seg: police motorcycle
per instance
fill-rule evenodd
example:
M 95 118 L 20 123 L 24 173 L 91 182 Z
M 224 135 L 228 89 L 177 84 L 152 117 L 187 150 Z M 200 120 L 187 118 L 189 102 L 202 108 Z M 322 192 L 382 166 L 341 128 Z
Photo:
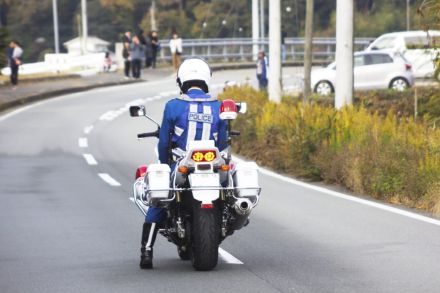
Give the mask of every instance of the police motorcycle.
M 231 130 L 231 121 L 237 118 L 237 113 L 246 113 L 246 103 L 236 103 L 232 100 L 226 100 L 221 103 L 220 119 L 227 121 L 228 147 L 220 153 L 213 140 L 191 141 L 186 152 L 173 152 L 170 147 L 169 157 L 170 163 L 174 161 L 175 169 L 171 170 L 168 164 L 152 164 L 138 167 L 133 186 L 133 193 L 134 203 L 145 216 L 150 206 L 165 208 L 166 212 L 166 219 L 160 228 L 159 233 L 176 245 L 179 257 L 183 260 L 191 260 L 193 266 L 196 270 L 205 271 L 213 269 L 217 265 L 219 245 L 224 239 L 248 224 L 251 211 L 257 206 L 261 190 L 258 180 L 258 165 L 254 162 L 241 162 L 235 163 L 231 158 L 231 136 L 238 136 L 239 132 Z M 144 106 L 130 106 L 130 115 L 134 117 L 143 116 L 158 125 L 158 131 L 138 134 L 139 139 L 150 137 L 159 137 L 159 124 L 149 117 Z

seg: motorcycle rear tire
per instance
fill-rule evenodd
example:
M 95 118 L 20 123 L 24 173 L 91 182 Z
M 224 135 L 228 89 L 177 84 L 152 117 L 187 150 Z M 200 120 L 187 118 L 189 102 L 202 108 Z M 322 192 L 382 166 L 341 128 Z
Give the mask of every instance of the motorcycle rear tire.
M 191 259 L 193 267 L 198 271 L 208 271 L 216 267 L 218 260 L 218 249 L 220 241 L 221 226 L 219 220 L 219 212 L 216 208 L 208 209 L 201 209 L 200 204 L 195 204 L 193 212 L 192 233 L 192 248 Z

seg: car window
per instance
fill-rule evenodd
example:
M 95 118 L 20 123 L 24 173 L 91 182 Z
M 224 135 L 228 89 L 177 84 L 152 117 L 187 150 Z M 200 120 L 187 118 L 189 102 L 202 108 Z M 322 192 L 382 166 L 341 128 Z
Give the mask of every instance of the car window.
M 360 56 L 355 56 L 354 59 L 354 67 L 363 66 L 364 64 L 364 56 L 362 55 Z
M 428 40 L 427 36 L 414 36 L 412 37 L 406 37 L 404 38 L 406 47 L 408 49 L 423 49 L 428 47 Z
M 407 49 L 424 49 L 433 48 L 437 45 L 439 44 L 440 38 L 439 36 L 428 36 L 428 34 L 427 34 L 423 36 L 421 36 L 405 37 L 405 44 Z
M 376 42 L 372 48 L 372 49 L 376 50 L 380 50 L 385 49 L 394 48 L 396 39 L 395 37 L 384 37 Z
M 393 63 L 393 61 L 391 57 L 389 55 L 385 54 L 372 54 L 370 55 L 364 55 L 365 61 L 365 65 L 371 65 L 389 63 Z

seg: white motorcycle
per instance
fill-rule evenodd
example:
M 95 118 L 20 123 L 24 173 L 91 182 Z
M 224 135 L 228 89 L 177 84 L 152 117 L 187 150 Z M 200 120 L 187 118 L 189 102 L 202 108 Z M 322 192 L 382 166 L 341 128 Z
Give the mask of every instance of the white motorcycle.
M 166 210 L 166 219 L 158 231 L 171 242 L 177 245 L 179 257 L 184 260 L 191 260 L 193 267 L 197 270 L 205 271 L 213 269 L 217 265 L 219 244 L 226 238 L 249 223 L 249 216 L 252 210 L 258 203 L 261 190 L 258 181 L 258 165 L 254 162 L 242 162 L 234 163 L 231 159 L 231 137 L 240 133 L 236 131 L 231 131 L 230 122 L 237 118 L 237 113 L 246 113 L 246 103 L 236 103 L 231 100 L 224 100 L 221 106 L 220 119 L 227 121 L 228 129 L 228 146 L 225 151 L 220 152 L 213 141 L 191 141 L 188 150 L 184 152 L 175 150 L 170 151 L 170 162 L 174 162 L 175 169 L 171 170 L 168 164 L 151 164 L 147 166 L 140 166 L 136 172 L 136 180 L 133 187 L 134 203 L 145 216 L 150 206 L 160 207 Z M 131 106 L 130 111 L 131 117 L 144 116 L 159 126 L 160 125 L 148 116 L 144 106 Z M 138 134 L 138 138 L 159 137 L 159 129 L 155 132 Z

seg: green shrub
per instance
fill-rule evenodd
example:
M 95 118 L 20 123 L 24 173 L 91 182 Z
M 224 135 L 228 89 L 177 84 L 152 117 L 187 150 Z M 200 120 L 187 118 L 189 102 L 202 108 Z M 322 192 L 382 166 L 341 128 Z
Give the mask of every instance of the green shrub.
M 235 141 L 234 150 L 240 154 L 253 159 L 259 163 L 279 171 L 306 178 L 340 184 L 357 193 L 364 194 L 393 202 L 440 212 L 440 194 L 435 195 L 440 179 L 440 130 L 422 120 L 415 122 L 410 111 L 411 92 L 405 93 L 398 97 L 387 91 L 379 93 L 365 93 L 357 99 L 357 106 L 347 107 L 339 111 L 334 110 L 328 98 L 315 98 L 311 103 L 303 104 L 300 98 L 285 97 L 280 104 L 269 102 L 266 94 L 247 87 L 234 87 L 225 91 L 221 98 L 230 98 L 248 103 L 248 113 L 238 117 L 233 126 L 242 133 Z M 428 97 L 420 94 L 421 112 L 430 119 L 438 119 L 440 111 L 437 115 L 439 94 L 433 90 L 423 89 Z

